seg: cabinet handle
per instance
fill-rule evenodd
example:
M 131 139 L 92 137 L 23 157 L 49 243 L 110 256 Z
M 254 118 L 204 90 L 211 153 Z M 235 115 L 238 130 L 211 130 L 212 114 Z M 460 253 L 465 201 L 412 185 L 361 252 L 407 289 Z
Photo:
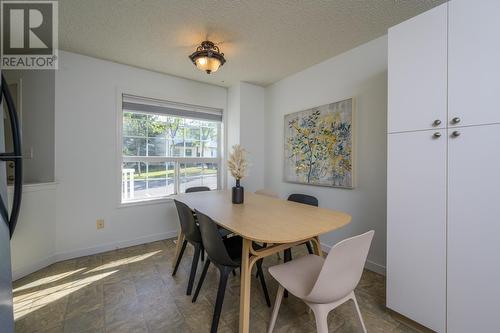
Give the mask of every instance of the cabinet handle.
M 433 122 L 433 126 L 439 126 L 441 123 L 442 122 L 438 119 Z
M 458 131 L 453 131 L 452 134 L 453 137 L 457 137 L 460 136 L 461 133 Z
M 434 138 L 436 139 L 441 137 L 441 133 L 439 132 L 435 132 L 433 135 Z
M 454 117 L 451 122 L 453 124 L 457 124 L 461 122 L 461 119 L 458 117 Z

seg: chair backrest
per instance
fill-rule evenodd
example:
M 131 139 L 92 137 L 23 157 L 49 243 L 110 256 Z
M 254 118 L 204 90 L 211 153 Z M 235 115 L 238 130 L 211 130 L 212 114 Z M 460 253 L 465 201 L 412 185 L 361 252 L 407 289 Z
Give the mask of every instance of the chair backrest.
M 234 262 L 230 257 L 224 244 L 222 237 L 219 232 L 217 225 L 211 218 L 204 214 L 196 210 L 196 215 L 198 219 L 204 248 L 210 260 L 214 263 L 219 265 L 239 267 L 239 264 Z
M 372 230 L 363 234 L 343 240 L 335 245 L 330 251 L 314 285 L 306 300 L 316 303 L 330 303 L 339 300 L 347 295 L 354 290 L 360 280 L 371 243 L 375 232 Z
M 186 188 L 185 193 L 199 192 L 206 191 L 210 191 L 210 188 L 206 186 L 198 186 L 194 187 Z
M 181 227 L 184 233 L 187 240 L 192 242 L 196 242 L 200 243 L 202 240 L 199 228 L 197 224 L 192 210 L 185 204 L 181 202 L 174 199 L 175 204 L 177 209 Z
M 256 191 L 255 190 L 255 194 L 263 195 L 276 198 L 279 198 L 279 194 L 271 190 L 267 189 L 260 189 Z
M 309 205 L 318 207 L 319 203 L 317 198 L 313 196 L 302 194 L 292 194 L 288 196 L 288 201 L 291 201 Z

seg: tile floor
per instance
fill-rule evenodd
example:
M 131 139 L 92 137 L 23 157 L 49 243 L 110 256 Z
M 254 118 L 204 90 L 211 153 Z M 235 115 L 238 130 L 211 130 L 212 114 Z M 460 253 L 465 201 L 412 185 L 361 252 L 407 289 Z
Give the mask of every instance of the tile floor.
M 14 282 L 14 307 L 17 332 L 192 332 L 209 332 L 218 279 L 218 273 L 212 265 L 198 300 L 194 305 L 189 297 L 184 294 L 191 261 L 192 249 L 186 250 L 180 269 L 175 277 L 171 276 L 175 246 L 173 240 L 165 240 L 57 263 Z M 385 277 L 366 270 L 357 289 L 357 297 L 369 332 L 393 333 L 398 332 L 413 333 L 417 332 L 395 320 L 385 309 Z M 274 333 L 315 332 L 314 318 L 300 300 L 291 296 L 283 301 Z M 237 332 L 239 305 L 239 274 L 229 280 L 218 332 Z M 265 332 L 272 310 L 266 306 L 258 280 L 254 278 L 252 288 L 251 332 Z M 331 312 L 329 318 L 330 332 L 361 332 L 353 306 L 349 302 Z M 266 278 L 272 301 L 277 289 L 277 285 L 266 271 Z M 276 255 L 265 259 L 264 267 L 278 263 Z M 305 253 L 305 247 L 294 248 L 294 257 Z M 197 270 L 200 275 L 202 266 Z

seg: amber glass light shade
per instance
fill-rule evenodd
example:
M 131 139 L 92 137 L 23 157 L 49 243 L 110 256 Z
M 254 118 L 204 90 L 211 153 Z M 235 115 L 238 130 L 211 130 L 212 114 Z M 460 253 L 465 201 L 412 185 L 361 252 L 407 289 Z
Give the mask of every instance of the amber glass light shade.
M 220 52 L 219 48 L 209 41 L 203 41 L 194 53 L 189 56 L 194 65 L 199 69 L 209 74 L 216 72 L 225 62 L 224 54 Z
M 200 57 L 195 60 L 195 64 L 197 68 L 208 73 L 208 74 L 213 73 L 217 71 L 221 65 L 221 63 L 218 59 L 214 58 L 206 57 Z

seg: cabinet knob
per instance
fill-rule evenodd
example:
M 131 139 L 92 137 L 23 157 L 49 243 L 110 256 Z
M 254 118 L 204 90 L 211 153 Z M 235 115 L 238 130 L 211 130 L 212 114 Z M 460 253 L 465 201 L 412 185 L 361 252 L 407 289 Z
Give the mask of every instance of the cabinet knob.
M 453 131 L 452 134 L 453 137 L 457 137 L 460 136 L 461 133 L 458 131 Z
M 454 117 L 451 122 L 453 124 L 457 124 L 461 122 L 461 119 L 458 117 Z
M 442 122 L 438 119 L 433 122 L 433 126 L 439 126 L 441 123 Z
M 434 139 L 435 137 L 436 139 L 441 137 L 441 133 L 439 132 L 435 132 L 433 135 Z

